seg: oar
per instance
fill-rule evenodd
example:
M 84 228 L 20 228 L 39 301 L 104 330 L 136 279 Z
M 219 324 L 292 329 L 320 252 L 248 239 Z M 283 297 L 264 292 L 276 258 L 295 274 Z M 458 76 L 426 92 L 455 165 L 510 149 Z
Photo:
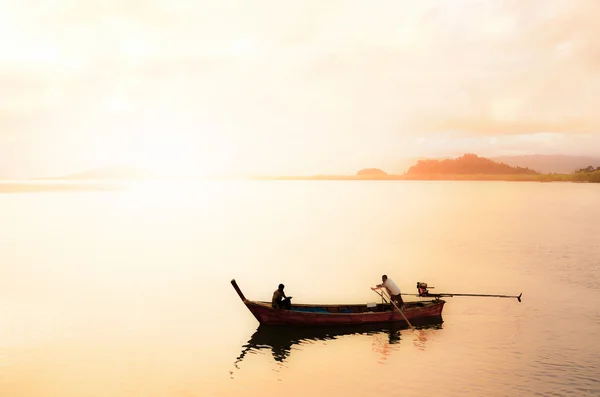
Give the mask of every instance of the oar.
M 388 303 L 387 299 L 381 294 L 380 294 L 375 290 L 372 290 L 379 294 L 381 296 L 382 300 L 382 304 L 384 303 Z
M 439 294 L 431 294 L 431 296 L 447 296 L 451 297 L 456 296 L 463 296 L 484 297 L 490 297 L 509 298 L 516 298 L 520 303 L 521 301 L 522 292 L 521 294 L 517 296 L 501 295 L 478 294 L 463 294 L 441 293 Z
M 390 301 L 394 306 L 400 313 L 412 330 L 414 330 L 414 328 L 412 325 L 400 309 L 396 304 L 390 297 Z M 372 290 L 382 297 L 383 300 L 384 296 L 374 289 L 373 288 Z

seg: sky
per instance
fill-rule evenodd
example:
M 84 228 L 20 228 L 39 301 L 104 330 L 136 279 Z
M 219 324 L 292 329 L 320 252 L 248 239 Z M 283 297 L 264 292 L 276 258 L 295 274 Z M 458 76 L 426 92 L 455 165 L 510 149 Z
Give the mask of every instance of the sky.
M 486 156 L 518 154 L 552 154 L 599 155 L 600 139 L 600 3 L 596 0 L 422 0 L 418 1 L 308 0 L 297 2 L 274 0 L 178 0 L 28 1 L 0 0 L 0 167 L 0 174 L 16 177 L 46 177 L 114 164 L 133 164 L 170 174 L 316 174 L 353 173 L 364 167 L 381 167 L 390 171 L 401 158 L 455 156 L 468 152 Z

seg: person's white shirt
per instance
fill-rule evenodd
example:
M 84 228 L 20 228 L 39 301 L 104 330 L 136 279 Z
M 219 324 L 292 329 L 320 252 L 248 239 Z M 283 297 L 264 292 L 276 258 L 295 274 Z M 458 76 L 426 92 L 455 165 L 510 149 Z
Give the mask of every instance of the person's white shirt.
M 382 283 L 382 286 L 387 288 L 389 291 L 391 295 L 397 295 L 401 293 L 401 292 L 398 286 L 389 278 L 387 278 L 385 282 Z

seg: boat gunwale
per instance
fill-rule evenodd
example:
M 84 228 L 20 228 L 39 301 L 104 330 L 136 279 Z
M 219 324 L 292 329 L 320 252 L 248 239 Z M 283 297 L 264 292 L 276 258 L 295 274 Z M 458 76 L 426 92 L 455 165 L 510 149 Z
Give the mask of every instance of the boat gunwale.
M 354 312 L 343 313 L 337 312 L 307 312 L 298 310 L 277 308 L 273 308 L 269 302 L 263 301 L 255 301 L 246 299 L 244 302 L 246 305 L 253 304 L 262 308 L 288 314 L 314 316 L 318 315 L 327 316 L 353 316 L 376 315 L 380 315 L 386 313 L 392 314 L 397 312 L 397 310 L 393 308 L 389 310 L 376 311 Z M 405 308 L 402 312 L 405 313 L 417 310 L 422 310 L 424 307 L 429 306 L 442 305 L 447 302 L 444 300 L 439 299 L 435 300 L 430 300 L 422 302 L 418 301 L 413 303 L 421 303 L 425 306 L 418 306 Z M 367 304 L 350 304 L 346 305 L 342 304 L 335 304 L 329 305 L 325 304 L 321 305 L 315 304 L 295 304 L 291 307 L 297 306 L 308 307 L 320 307 L 324 308 L 335 307 L 348 307 L 352 306 L 361 307 L 367 307 Z

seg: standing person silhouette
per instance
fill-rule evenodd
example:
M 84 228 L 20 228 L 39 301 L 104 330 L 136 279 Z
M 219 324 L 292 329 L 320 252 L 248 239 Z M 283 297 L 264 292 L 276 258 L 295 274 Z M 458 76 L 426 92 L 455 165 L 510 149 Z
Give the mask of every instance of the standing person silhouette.
M 382 283 L 377 285 L 371 288 L 373 290 L 382 289 L 380 288 L 385 288 L 390 296 L 391 300 L 395 302 L 399 309 L 403 308 L 404 303 L 401 296 L 401 292 L 398 286 L 394 282 L 393 280 L 389 278 L 384 274 L 382 277 Z

